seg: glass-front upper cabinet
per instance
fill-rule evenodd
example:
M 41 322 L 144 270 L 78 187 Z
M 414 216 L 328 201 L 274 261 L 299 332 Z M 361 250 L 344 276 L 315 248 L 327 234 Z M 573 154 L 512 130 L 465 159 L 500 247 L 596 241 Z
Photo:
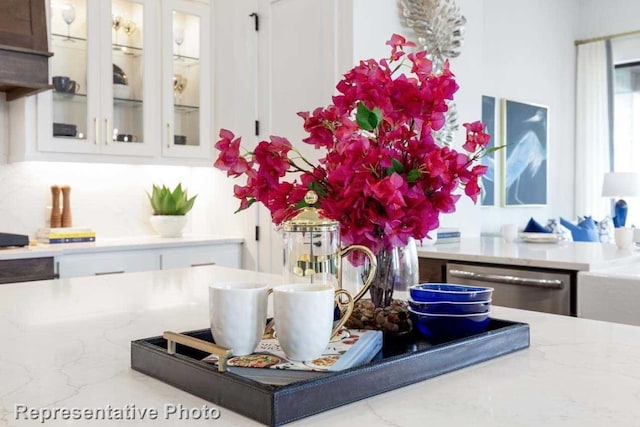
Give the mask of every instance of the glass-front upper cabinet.
M 156 142 L 160 132 L 152 129 L 153 116 L 159 117 L 161 113 L 158 91 L 160 77 L 158 71 L 160 64 L 160 43 L 156 40 L 155 48 L 148 43 L 152 33 L 159 34 L 159 24 L 148 17 L 159 16 L 159 2 L 152 0 L 50 0 L 50 13 L 51 45 L 54 55 L 50 62 L 53 92 L 38 98 L 38 149 L 44 151 L 114 154 L 121 155 L 152 155 L 158 151 L 157 142 L 153 145 L 154 133 Z M 155 89 L 156 102 L 148 102 Z
M 205 158 L 209 157 L 212 149 L 211 130 L 212 126 L 211 103 L 211 79 L 210 48 L 211 44 L 209 7 L 204 4 L 183 0 L 169 0 L 163 3 L 163 30 L 166 37 L 163 42 L 163 115 L 164 120 L 163 145 L 163 155 L 173 157 L 182 157 Z

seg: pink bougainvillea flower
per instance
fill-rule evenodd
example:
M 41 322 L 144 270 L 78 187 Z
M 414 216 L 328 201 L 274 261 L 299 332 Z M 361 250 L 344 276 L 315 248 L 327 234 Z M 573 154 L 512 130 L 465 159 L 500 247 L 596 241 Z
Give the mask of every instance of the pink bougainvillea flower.
M 304 196 L 309 189 L 316 191 L 319 197 L 318 206 L 324 215 L 340 222 L 343 244 L 363 244 L 376 253 L 384 249 L 405 245 L 409 238 L 422 239 L 439 226 L 439 215 L 453 212 L 462 193 L 475 202 L 481 191 L 478 181 L 488 168 L 478 163 L 490 139 L 481 122 L 465 123 L 466 137 L 461 150 L 438 145 L 432 134 L 444 126 L 448 104 L 459 87 L 446 61 L 441 72 L 435 73 L 426 51 L 404 52 L 416 45 L 395 33 L 387 43 L 390 47 L 390 57 L 376 61 L 372 59 L 361 61 L 343 76 L 336 86 L 337 92 L 330 105 L 299 113 L 308 136 L 302 141 L 320 151 L 317 162 L 311 164 L 285 137 L 271 136 L 268 141 L 259 141 L 252 151 L 241 152 L 241 140 L 228 130 L 222 129 L 214 147 L 220 152 L 213 166 L 233 177 L 246 176 L 246 185 L 234 185 L 234 196 L 240 200 L 239 211 L 258 201 L 269 209 L 273 222 L 279 224 L 295 215 L 303 203 Z

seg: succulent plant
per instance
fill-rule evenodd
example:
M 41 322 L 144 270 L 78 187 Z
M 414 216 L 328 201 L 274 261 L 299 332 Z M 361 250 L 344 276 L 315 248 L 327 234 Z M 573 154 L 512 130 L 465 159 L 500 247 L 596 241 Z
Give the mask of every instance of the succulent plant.
M 165 186 L 160 187 L 154 184 L 153 187 L 152 194 L 147 193 L 153 209 L 153 215 L 170 215 L 174 216 L 179 215 L 184 215 L 189 212 L 192 208 L 197 195 L 189 199 L 186 190 L 183 190 L 180 182 L 173 191 L 169 188 Z

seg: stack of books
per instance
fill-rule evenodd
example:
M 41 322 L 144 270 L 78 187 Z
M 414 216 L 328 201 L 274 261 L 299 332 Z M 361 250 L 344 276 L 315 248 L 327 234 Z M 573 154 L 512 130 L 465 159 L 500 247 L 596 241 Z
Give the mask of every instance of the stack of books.
M 37 230 L 36 235 L 38 243 L 55 244 L 81 242 L 95 242 L 96 233 L 93 229 L 86 227 L 61 227 L 59 228 L 42 228 Z
M 461 234 L 459 228 L 447 228 L 444 227 L 437 229 L 437 238 L 435 244 L 440 244 L 455 243 L 460 242 Z

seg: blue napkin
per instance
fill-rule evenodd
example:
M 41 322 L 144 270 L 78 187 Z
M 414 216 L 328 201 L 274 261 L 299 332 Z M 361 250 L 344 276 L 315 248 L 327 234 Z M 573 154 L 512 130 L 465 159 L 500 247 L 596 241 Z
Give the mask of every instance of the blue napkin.
M 561 217 L 560 221 L 563 226 L 570 230 L 572 235 L 573 241 L 594 242 L 600 242 L 599 237 L 597 229 L 595 223 L 590 216 L 585 218 L 576 225 L 568 221 Z
M 524 229 L 523 232 L 528 232 L 547 233 L 551 233 L 551 231 L 546 228 L 532 218 L 531 218 Z

